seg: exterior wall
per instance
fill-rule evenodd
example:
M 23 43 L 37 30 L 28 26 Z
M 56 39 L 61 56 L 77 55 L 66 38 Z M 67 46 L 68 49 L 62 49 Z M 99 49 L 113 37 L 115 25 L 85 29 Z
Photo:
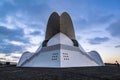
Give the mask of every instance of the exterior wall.
M 38 53 L 39 54 L 34 55 L 34 57 L 29 60 L 23 65 L 21 66 L 24 67 L 57 67 L 55 68 L 64 67 L 78 67 L 93 66 L 100 66 L 95 60 L 85 53 L 81 51 L 80 50 L 78 47 L 69 46 L 67 45 L 62 45 L 61 44 L 54 46 L 50 46 L 47 48 L 45 48 Z M 54 49 L 51 49 L 52 48 Z
M 18 65 L 18 66 L 27 67 L 57 67 L 55 68 L 60 67 L 77 67 L 94 66 L 102 66 L 100 65 L 104 63 L 100 61 L 102 61 L 101 58 L 98 53 L 92 51 L 89 55 L 83 50 L 81 46 L 77 47 L 73 46 L 73 43 L 70 38 L 63 34 L 63 33 L 59 33 L 57 34 L 48 41 L 47 47 L 42 47 L 42 48 L 37 50 L 36 53 L 35 52 L 33 56 L 29 55 L 32 53 L 26 53 L 22 55 L 24 56 L 22 56 Z
M 58 50 L 54 50 L 56 51 L 42 52 L 40 53 L 30 60 L 24 65 L 22 66 L 29 67 L 60 67 L 60 54 L 59 56 L 60 51 Z
M 95 61 L 89 58 L 90 57 L 85 54 L 80 52 L 75 51 L 67 50 L 62 49 L 61 52 L 61 62 L 60 60 L 61 64 L 61 67 L 81 67 L 85 66 L 83 67 L 88 66 L 99 66 Z
M 62 33 L 59 33 L 57 34 L 48 41 L 47 46 L 50 46 L 58 44 L 63 44 L 71 46 L 73 46 L 73 43 L 71 39 Z

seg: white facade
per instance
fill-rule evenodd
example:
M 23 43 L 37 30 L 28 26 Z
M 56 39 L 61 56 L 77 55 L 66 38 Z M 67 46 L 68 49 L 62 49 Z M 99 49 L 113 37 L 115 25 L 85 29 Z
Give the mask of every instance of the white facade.
M 68 37 L 62 33 L 59 33 L 57 34 L 48 41 L 47 46 L 50 46 L 58 44 L 65 44 L 66 45 L 73 46 L 73 43 L 70 38 L 69 40 L 69 37 Z
M 26 67 L 53 67 L 57 68 L 62 67 L 77 67 L 94 66 L 102 66 L 104 65 L 99 55 L 97 54 L 94 55 L 90 53 L 89 55 L 83 50 L 81 46 L 79 47 L 81 48 L 73 46 L 73 43 L 71 39 L 64 34 L 62 33 L 58 33 L 55 35 L 48 41 L 47 46 L 48 47 L 43 47 L 37 51 L 37 52 L 33 54 L 35 55 L 30 55 L 30 53 L 24 54 L 23 55 L 20 60 L 17 66 Z

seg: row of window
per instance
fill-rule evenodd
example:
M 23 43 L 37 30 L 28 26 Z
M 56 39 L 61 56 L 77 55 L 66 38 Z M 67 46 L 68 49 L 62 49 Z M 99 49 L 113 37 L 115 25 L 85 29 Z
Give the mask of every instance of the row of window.
M 57 60 L 57 58 L 53 59 L 51 60 Z
M 64 58 L 64 60 L 69 60 L 69 58 Z
M 64 60 L 69 60 L 69 58 L 64 58 Z M 55 59 L 51 59 L 53 60 L 57 60 L 57 58 L 53 58 Z
M 57 60 L 57 58 L 52 58 L 52 60 Z M 69 60 L 69 58 L 64 58 L 64 60 Z
M 63 53 L 63 55 L 68 55 L 68 53 Z
M 52 56 L 52 58 L 55 58 L 59 56 L 57 56 Z
M 70 57 L 68 56 L 62 56 L 65 57 Z
M 68 53 L 63 53 L 63 59 L 65 60 L 69 60 L 69 56 Z M 52 58 L 52 60 L 57 60 L 58 56 L 58 53 L 53 53 Z

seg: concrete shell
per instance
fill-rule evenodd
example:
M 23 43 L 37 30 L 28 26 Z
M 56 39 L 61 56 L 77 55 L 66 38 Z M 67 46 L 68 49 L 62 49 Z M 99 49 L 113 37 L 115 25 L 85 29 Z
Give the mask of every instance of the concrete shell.
M 60 32 L 60 18 L 58 14 L 59 13 L 53 12 L 49 18 L 46 31 L 45 40 L 48 40 L 52 37 L 59 32 Z
M 74 39 L 75 41 L 75 34 L 72 21 L 68 13 L 65 12 L 61 14 L 63 15 L 60 16 L 60 31 L 66 35 L 71 39 Z
M 71 39 L 75 40 L 75 34 L 73 26 L 72 21 L 70 17 L 66 12 L 62 13 L 62 15 L 60 16 L 57 14 L 59 13 L 53 12 L 50 17 L 48 21 L 46 32 L 45 40 L 49 40 L 51 38 L 56 34 L 60 32 L 66 35 Z
M 87 53 L 89 54 L 88 55 L 96 61 L 97 61 L 100 66 L 104 66 L 104 64 L 101 58 L 99 53 L 96 51 L 91 51 Z

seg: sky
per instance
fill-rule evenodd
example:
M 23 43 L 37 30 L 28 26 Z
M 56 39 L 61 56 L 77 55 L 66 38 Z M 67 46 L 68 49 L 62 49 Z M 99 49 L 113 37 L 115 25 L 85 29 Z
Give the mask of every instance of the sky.
M 26 51 L 35 52 L 42 42 L 44 40 L 47 23 L 48 19 L 51 14 L 51 13 L 55 12 L 59 13 L 59 15 L 64 12 L 66 12 L 71 16 L 73 23 L 75 31 L 76 37 L 79 43 L 85 50 L 87 52 L 94 50 L 96 50 L 101 56 L 104 62 L 109 62 L 114 63 L 117 59 L 120 63 L 120 0 L 0 0 L 0 54 L 5 54 L 10 55 L 17 54 L 15 53 L 21 54 Z

